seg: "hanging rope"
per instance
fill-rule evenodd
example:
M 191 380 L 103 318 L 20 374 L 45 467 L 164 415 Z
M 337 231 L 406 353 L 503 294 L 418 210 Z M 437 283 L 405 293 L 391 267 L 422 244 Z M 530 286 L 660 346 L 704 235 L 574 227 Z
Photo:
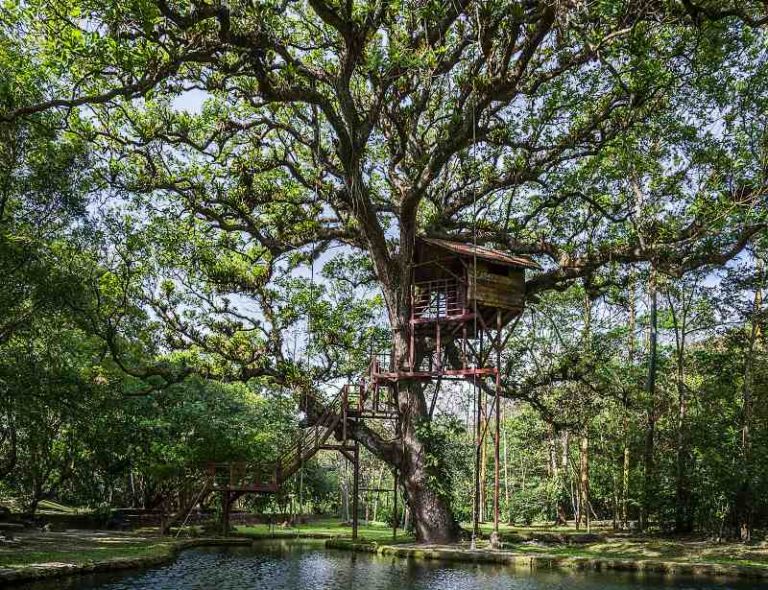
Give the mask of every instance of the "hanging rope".
M 316 244 L 313 240 L 310 255 L 310 270 L 309 299 L 306 320 L 307 342 L 305 350 L 305 360 L 309 369 L 311 362 L 311 352 L 314 344 L 312 324 L 312 310 L 314 306 L 314 283 L 316 248 Z M 303 494 L 304 488 L 304 451 L 302 445 L 299 450 L 299 511 L 303 514 L 304 504 Z M 307 416 L 309 415 L 309 388 L 305 387 L 303 393 L 303 401 L 304 411 Z M 319 202 L 319 176 L 316 174 L 315 185 L 315 202 Z M 317 138 L 318 145 L 316 155 L 316 165 L 319 166 L 319 132 Z
M 474 425 L 475 447 L 473 502 L 473 521 L 471 545 L 475 549 L 479 526 L 480 466 L 480 458 L 481 440 L 480 423 L 482 411 L 480 393 L 477 381 L 477 374 L 473 371 L 473 403 L 475 415 Z M 477 186 L 473 190 L 473 221 L 472 225 L 473 241 L 473 286 L 474 290 L 473 305 L 473 312 L 474 334 L 476 338 L 478 334 L 477 275 L 477 223 L 478 219 L 477 196 Z M 471 163 L 475 163 L 477 152 L 476 87 L 473 79 L 472 102 L 471 108 L 472 116 L 472 154 Z M 480 41 L 480 27 L 479 8 L 476 4 L 475 11 L 479 47 Z M 480 347 L 477 352 L 478 362 L 482 357 L 482 334 L 480 340 Z M 477 369 L 477 362 L 475 362 L 475 369 Z
M 310 254 L 310 271 L 309 294 L 306 318 L 306 328 L 307 340 L 305 348 L 305 361 L 309 370 L 311 367 L 311 353 L 314 343 L 312 321 L 312 311 L 314 307 L 314 285 L 315 263 L 317 244 L 313 239 Z M 317 107 L 312 106 L 315 137 L 314 163 L 315 167 L 314 194 L 314 202 L 319 203 L 320 167 L 320 131 Z M 303 444 L 299 445 L 299 512 L 303 514 L 304 504 L 303 494 L 304 488 L 304 451 Z M 309 396 L 309 387 L 304 386 L 302 393 L 302 404 L 305 415 L 308 419 L 310 413 Z

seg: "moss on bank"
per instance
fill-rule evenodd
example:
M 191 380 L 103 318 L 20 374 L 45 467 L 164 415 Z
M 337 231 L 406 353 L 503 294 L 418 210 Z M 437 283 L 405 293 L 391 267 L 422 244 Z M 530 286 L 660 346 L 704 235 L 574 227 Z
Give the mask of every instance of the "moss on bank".
M 609 547 L 614 543 L 598 543 L 584 547 L 559 547 L 536 545 L 518 545 L 506 544 L 502 549 L 494 550 L 482 546 L 473 550 L 467 544 L 446 546 L 424 546 L 400 544 L 396 545 L 380 544 L 373 541 L 359 542 L 343 539 L 331 539 L 326 542 L 327 548 L 373 553 L 404 558 L 493 564 L 526 569 L 553 568 L 600 571 L 605 570 L 658 573 L 679 576 L 731 577 L 752 578 L 768 578 L 768 557 L 760 553 L 760 558 L 746 559 L 739 556 L 727 557 L 717 554 L 705 556 L 705 552 L 692 550 L 676 557 L 663 556 L 649 557 L 647 543 L 629 541 L 622 544 L 623 550 L 616 551 L 616 547 Z M 674 546 L 682 543 L 667 542 Z
M 76 574 L 132 569 L 160 564 L 171 560 L 179 550 L 197 546 L 230 545 L 249 545 L 256 540 L 305 538 L 326 539 L 326 547 L 408 558 L 500 564 L 509 567 L 530 569 L 545 568 L 562 568 L 586 570 L 617 570 L 684 575 L 768 578 L 768 545 L 717 544 L 701 540 L 633 539 L 607 536 L 591 543 L 571 542 L 541 543 L 538 530 L 522 536 L 527 540 L 510 542 L 518 537 L 504 535 L 507 540 L 501 550 L 490 550 L 482 542 L 479 549 L 471 550 L 467 544 L 444 546 L 416 546 L 410 537 L 399 537 L 397 544 L 391 541 L 391 530 L 384 525 L 360 526 L 360 541 L 352 542 L 350 538 L 351 528 L 333 521 L 321 521 L 292 528 L 260 526 L 237 527 L 235 535 L 229 538 L 205 537 L 178 540 L 134 533 L 112 533 L 101 531 L 77 531 L 66 533 L 42 533 L 20 536 L 21 542 L 16 546 L 0 546 L 0 584 Z
M 148 557 L 161 557 L 166 556 L 170 553 L 174 542 L 160 542 L 148 544 L 137 543 L 130 545 L 108 546 L 87 549 L 65 548 L 54 550 L 22 551 L 12 554 L 0 554 L 0 568 L 18 569 L 32 565 L 39 566 L 52 563 L 61 564 L 78 565 L 87 564 L 116 559 L 134 559 Z
M 165 563 L 173 559 L 179 550 L 197 546 L 230 545 L 249 545 L 256 540 L 302 538 L 327 539 L 351 536 L 351 528 L 332 520 L 326 520 L 296 527 L 271 527 L 263 525 L 236 527 L 233 535 L 227 538 L 205 537 L 175 539 L 151 534 L 123 533 L 99 531 L 74 531 L 62 533 L 36 533 L 19 535 L 19 544 L 0 546 L 0 585 L 75 574 L 100 572 L 139 568 Z M 385 525 L 370 524 L 359 528 L 361 539 L 370 540 L 391 540 L 391 530 Z M 413 538 L 403 537 L 407 541 Z

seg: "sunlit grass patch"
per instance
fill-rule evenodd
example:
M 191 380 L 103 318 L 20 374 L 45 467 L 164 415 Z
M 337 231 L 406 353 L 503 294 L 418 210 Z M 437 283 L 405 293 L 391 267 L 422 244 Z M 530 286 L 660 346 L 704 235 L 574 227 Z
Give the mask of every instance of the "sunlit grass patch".
M 148 544 L 144 543 L 127 543 L 120 545 L 108 545 L 86 548 L 76 545 L 71 547 L 52 550 L 21 550 L 0 554 L 0 567 L 16 569 L 29 566 L 58 564 L 69 565 L 79 565 L 122 558 L 127 559 L 166 555 L 171 550 L 171 544 L 165 542 Z
M 340 537 L 351 537 L 352 531 L 351 525 L 331 519 L 324 519 L 307 523 L 288 526 L 260 524 L 235 527 L 236 532 L 240 534 L 257 536 L 283 532 L 287 534 L 293 533 L 307 535 L 318 535 Z M 380 541 L 392 541 L 392 527 L 384 523 L 361 523 L 358 532 L 360 539 Z M 412 539 L 411 535 L 406 535 L 402 530 L 398 530 L 398 539 Z

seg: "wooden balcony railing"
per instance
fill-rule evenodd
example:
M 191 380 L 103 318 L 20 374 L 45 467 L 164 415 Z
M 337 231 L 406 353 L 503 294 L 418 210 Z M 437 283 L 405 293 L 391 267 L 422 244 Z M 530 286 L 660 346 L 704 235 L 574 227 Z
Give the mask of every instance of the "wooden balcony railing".
M 466 295 L 466 286 L 457 279 L 441 279 L 430 281 L 415 283 L 412 290 L 412 320 L 437 320 L 467 314 Z

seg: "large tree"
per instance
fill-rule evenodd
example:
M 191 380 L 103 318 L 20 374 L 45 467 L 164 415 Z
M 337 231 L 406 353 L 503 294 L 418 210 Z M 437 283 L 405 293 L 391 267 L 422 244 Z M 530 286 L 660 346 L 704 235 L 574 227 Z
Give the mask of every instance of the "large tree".
M 0 117 L 9 122 L 49 109 L 87 111 L 72 126 L 98 146 L 105 186 L 122 196 L 143 196 L 141 222 L 151 214 L 173 220 L 189 239 L 187 266 L 172 288 L 150 294 L 177 333 L 171 344 L 226 359 L 240 379 L 260 377 L 289 385 L 301 371 L 285 355 L 286 316 L 277 287 L 301 260 L 316 259 L 337 244 L 370 258 L 370 274 L 383 296 L 396 363 L 406 369 L 412 256 L 418 233 L 474 240 L 541 257 L 545 270 L 527 281 L 530 298 L 616 264 L 649 263 L 677 274 L 698 265 L 728 261 L 765 227 L 762 170 L 754 154 L 762 150 L 760 119 L 743 116 L 762 100 L 761 2 L 559 2 L 544 0 L 354 2 L 329 0 L 233 2 L 156 0 L 115 1 L 57 0 L 8 6 L 4 42 L 30 55 L 35 64 L 58 75 L 48 98 L 9 108 Z M 400 471 L 420 542 L 455 540 L 458 530 L 447 500 L 431 483 L 434 458 L 427 433 L 428 407 L 421 384 L 402 383 L 399 392 L 400 428 L 388 437 L 362 426 L 351 432 L 376 455 Z M 169 296 L 180 284 L 199 297 L 205 315 L 189 315 L 189 301 Z M 745 112 L 735 112 L 723 97 L 737 91 L 744 95 Z M 256 306 L 226 304 L 222 297 L 235 293 Z M 654 182 L 666 167 L 677 173 L 664 187 Z M 504 388 L 508 396 L 525 395 L 512 381 Z M 205 293 L 189 285 L 189 277 L 201 279 Z M 707 150 L 687 149 L 704 138 Z

